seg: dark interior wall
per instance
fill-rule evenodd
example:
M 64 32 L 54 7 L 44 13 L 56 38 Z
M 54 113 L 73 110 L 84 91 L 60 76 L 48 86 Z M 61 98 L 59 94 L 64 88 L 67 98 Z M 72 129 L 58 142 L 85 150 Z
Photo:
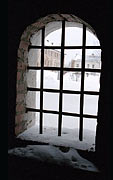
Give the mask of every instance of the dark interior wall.
M 47 15 L 53 13 L 53 14 L 62 13 L 73 14 L 77 16 L 88 23 L 93 27 L 96 32 L 98 37 L 101 42 L 103 53 L 102 57 L 103 65 L 102 77 L 101 80 L 102 90 L 100 98 L 101 105 L 99 108 L 100 112 L 99 116 L 101 120 L 101 122 L 97 131 L 98 136 L 97 143 L 97 152 L 108 161 L 109 148 L 109 144 L 108 138 L 110 138 L 111 116 L 111 82 L 110 84 L 111 78 L 112 63 L 111 58 L 111 31 L 112 33 L 111 26 L 111 7 L 110 1 L 98 0 L 71 0 L 67 1 L 55 0 L 51 1 L 37 0 L 9 0 L 9 6 L 8 4 L 9 11 L 8 15 L 9 19 L 8 32 L 9 37 L 8 50 L 8 94 L 9 92 L 8 101 L 8 129 L 9 145 L 13 144 L 14 136 L 15 111 L 16 99 L 16 81 L 17 51 L 19 44 L 20 38 L 23 32 L 27 26 L 35 22 L 39 18 Z

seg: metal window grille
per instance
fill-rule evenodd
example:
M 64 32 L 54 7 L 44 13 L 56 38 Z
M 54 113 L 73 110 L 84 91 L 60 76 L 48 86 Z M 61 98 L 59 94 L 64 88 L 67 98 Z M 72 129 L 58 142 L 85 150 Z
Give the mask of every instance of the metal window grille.
M 27 90 L 30 91 L 40 91 L 40 109 L 28 108 L 26 106 L 26 112 L 30 111 L 33 112 L 39 112 L 40 114 L 39 133 L 42 134 L 43 132 L 43 113 L 57 114 L 59 115 L 58 122 L 58 136 L 61 136 L 62 132 L 62 117 L 63 115 L 68 116 L 79 117 L 79 140 L 82 141 L 83 139 L 83 118 L 92 118 L 97 119 L 98 117 L 98 115 L 94 115 L 84 114 L 83 112 L 84 96 L 85 94 L 90 95 L 97 95 L 101 94 L 99 92 L 91 91 L 84 91 L 84 76 L 85 72 L 96 72 L 101 73 L 101 69 L 95 69 L 85 68 L 85 57 L 86 49 L 101 49 L 101 47 L 99 46 L 86 46 L 86 27 L 83 23 L 83 33 L 82 46 L 65 46 L 65 21 L 62 21 L 62 29 L 61 46 L 46 46 L 44 45 L 45 33 L 45 28 L 46 27 L 42 28 L 42 41 L 41 46 L 29 46 L 28 50 L 31 49 L 41 49 L 41 67 L 38 67 L 28 66 L 28 70 L 41 70 L 41 79 L 40 88 L 34 88 L 28 87 Z M 63 72 L 65 71 L 71 71 L 75 72 L 77 71 L 81 72 L 81 87 L 80 91 L 64 90 L 63 89 Z M 64 50 L 67 49 L 81 49 L 82 51 L 82 64 L 81 68 L 66 68 L 62 65 L 64 65 Z M 62 101 L 63 95 L 64 93 L 69 94 L 80 94 L 80 113 L 76 113 L 64 112 L 62 110 Z M 60 71 L 60 88 L 59 90 L 55 89 L 47 89 L 43 88 L 43 82 L 44 70 L 53 70 Z M 61 51 L 61 56 L 60 67 L 44 67 L 44 50 L 47 49 L 60 49 Z M 59 93 L 59 111 L 48 110 L 44 110 L 43 107 L 43 92 Z

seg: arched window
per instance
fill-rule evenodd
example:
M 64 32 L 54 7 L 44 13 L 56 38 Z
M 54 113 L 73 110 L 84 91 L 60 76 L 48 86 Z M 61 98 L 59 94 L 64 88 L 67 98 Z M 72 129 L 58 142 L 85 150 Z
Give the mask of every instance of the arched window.
M 44 134 L 44 124 L 46 121 L 46 117 L 52 124 L 55 118 L 56 123 L 57 135 L 60 136 L 67 133 L 63 129 L 68 123 L 67 128 L 74 127 L 77 131 L 78 134 L 75 133 L 75 136 L 77 136 L 79 141 L 84 141 L 85 130 L 89 125 L 89 131 L 92 127 L 95 132 L 96 136 L 96 126 L 98 115 L 98 104 L 99 92 L 100 86 L 99 81 L 101 70 L 101 49 L 99 41 L 95 34 L 94 30 L 86 23 L 75 16 L 67 15 L 52 15 L 48 16 L 29 26 L 22 36 L 20 46 L 18 52 L 19 58 L 18 62 L 17 83 L 17 109 L 16 120 L 17 124 L 21 124 L 20 129 L 21 129 L 19 133 L 25 129 L 33 125 L 37 120 L 39 127 L 39 132 L 37 128 L 37 130 L 40 134 Z M 23 104 L 18 102 L 19 96 L 22 96 L 22 100 Z M 92 63 L 99 64 L 98 66 L 93 66 L 92 67 Z M 18 122 L 19 117 L 21 117 L 21 122 Z M 91 66 L 87 67 L 88 63 Z M 23 88 L 21 92 L 20 87 Z M 57 58 L 55 57 L 57 52 Z M 45 54 L 46 50 L 48 53 Z M 15 130 L 18 132 L 20 130 Z

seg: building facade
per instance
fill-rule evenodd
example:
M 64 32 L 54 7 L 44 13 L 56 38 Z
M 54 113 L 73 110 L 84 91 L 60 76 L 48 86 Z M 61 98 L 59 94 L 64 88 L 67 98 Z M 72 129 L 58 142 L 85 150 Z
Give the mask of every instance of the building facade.
M 50 49 L 45 49 L 44 56 L 44 66 L 47 67 L 47 66 L 52 67 L 60 67 L 60 54 L 61 54 L 58 50 Z
M 60 67 L 60 63 L 61 53 L 59 50 L 53 49 L 45 49 L 44 52 L 44 66 L 47 67 Z M 37 66 L 41 66 L 40 59 L 41 61 L 41 52 L 42 51 L 38 50 L 37 59 Z M 48 46 L 53 46 L 53 42 L 52 44 L 48 39 L 46 42 L 47 47 Z
M 92 54 L 91 55 L 87 55 L 85 61 L 86 59 L 85 64 L 85 68 L 96 69 L 100 69 L 101 67 L 101 56 Z M 81 62 L 82 57 L 78 56 L 77 57 L 76 59 L 72 59 L 71 62 L 71 68 L 81 68 L 81 64 L 82 60 Z

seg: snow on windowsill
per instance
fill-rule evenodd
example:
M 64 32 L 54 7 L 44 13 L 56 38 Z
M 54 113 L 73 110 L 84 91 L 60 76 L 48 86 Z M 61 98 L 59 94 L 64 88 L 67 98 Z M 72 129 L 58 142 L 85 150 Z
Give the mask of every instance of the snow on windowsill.
M 28 140 L 38 142 L 44 143 L 48 143 L 50 145 L 63 146 L 72 148 L 82 150 L 93 151 L 94 153 L 95 149 L 95 143 L 94 145 L 95 139 L 95 132 L 87 129 L 84 129 L 83 137 L 83 141 L 80 141 L 78 137 L 79 131 L 78 133 L 78 129 L 72 129 L 64 128 L 61 136 L 58 136 L 58 130 L 56 128 L 52 127 L 44 127 L 43 134 L 39 134 L 39 129 L 38 125 L 36 125 L 28 129 L 16 137 L 22 140 Z

